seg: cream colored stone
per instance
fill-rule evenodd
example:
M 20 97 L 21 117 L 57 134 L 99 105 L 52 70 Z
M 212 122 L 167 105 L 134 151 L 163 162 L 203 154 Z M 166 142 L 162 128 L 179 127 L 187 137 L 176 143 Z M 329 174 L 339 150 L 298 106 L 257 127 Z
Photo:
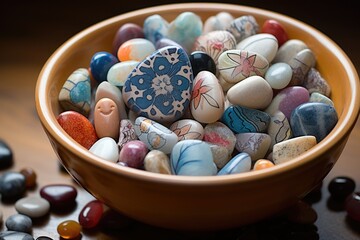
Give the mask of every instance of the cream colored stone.
M 169 158 L 166 154 L 161 151 L 157 150 L 152 150 L 145 156 L 144 161 L 144 167 L 146 171 L 157 173 L 166 174 L 171 174 L 171 172 Z

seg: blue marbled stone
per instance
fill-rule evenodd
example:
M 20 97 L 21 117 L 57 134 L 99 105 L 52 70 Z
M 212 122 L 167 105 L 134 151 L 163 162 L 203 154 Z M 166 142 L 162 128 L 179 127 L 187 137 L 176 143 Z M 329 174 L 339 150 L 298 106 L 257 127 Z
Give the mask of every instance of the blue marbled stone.
M 213 156 L 209 145 L 203 141 L 197 140 L 184 140 L 177 143 L 174 147 L 171 153 L 170 160 L 171 170 L 173 174 L 178 175 L 201 176 L 207 176 L 216 175 L 217 171 L 217 167 L 213 161 Z
M 217 175 L 222 175 L 235 174 L 239 173 L 246 172 L 250 171 L 251 167 L 251 158 L 248 153 L 242 152 L 244 153 L 240 153 L 235 156 L 219 171 Z
M 20 173 L 11 171 L 10 171 L 3 173 L 0 177 L 0 192 L 2 199 L 9 200 L 15 200 L 21 197 L 22 197 L 25 192 L 26 188 L 26 180 L 24 175 Z
M 319 142 L 327 136 L 336 124 L 338 120 L 337 113 L 334 107 L 330 105 L 322 103 L 309 102 L 301 105 L 294 109 L 291 115 L 290 122 L 291 128 L 293 132 L 293 136 L 295 137 L 308 135 L 312 135 L 316 137 L 317 142 Z
M 172 46 L 166 47 L 160 49 L 140 63 L 129 75 L 122 90 L 124 102 L 133 111 L 139 115 L 156 121 L 160 123 L 175 121 L 181 117 L 187 109 L 190 103 L 191 93 L 192 88 L 193 76 L 189 58 L 182 48 Z
M 242 107 L 233 105 L 227 108 L 224 113 L 222 117 L 221 121 L 229 127 L 232 131 L 236 133 L 257 132 L 261 133 L 262 132 L 266 132 L 270 122 L 270 115 L 265 112 L 259 110 Z
M 5 232 L 0 232 L 0 239 L 3 240 L 34 240 L 34 239 L 30 234 L 22 232 L 12 231 L 3 231 Z
M 107 80 L 107 74 L 109 70 L 112 66 L 118 62 L 118 60 L 115 56 L 110 53 L 103 51 L 94 54 L 91 59 L 90 64 L 90 70 L 93 77 L 97 82 L 98 83 L 100 83 L 106 80 Z
M 169 26 L 169 23 L 159 15 L 157 13 L 146 18 L 143 25 L 143 29 L 146 40 L 147 39 L 153 43 L 154 44 L 159 40 L 165 37 L 167 34 Z
M 5 224 L 8 230 L 20 232 L 30 233 L 32 230 L 32 222 L 31 218 L 25 215 L 21 214 L 15 214 L 10 216 L 6 219 Z

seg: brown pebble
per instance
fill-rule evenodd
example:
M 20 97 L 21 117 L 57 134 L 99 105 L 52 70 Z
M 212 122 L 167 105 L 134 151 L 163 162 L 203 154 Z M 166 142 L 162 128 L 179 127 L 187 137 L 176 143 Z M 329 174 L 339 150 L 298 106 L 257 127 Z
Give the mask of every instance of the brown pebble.
M 26 186 L 28 188 L 32 188 L 36 186 L 36 182 L 37 176 L 35 172 L 32 168 L 28 167 L 20 170 L 20 173 L 25 176 Z

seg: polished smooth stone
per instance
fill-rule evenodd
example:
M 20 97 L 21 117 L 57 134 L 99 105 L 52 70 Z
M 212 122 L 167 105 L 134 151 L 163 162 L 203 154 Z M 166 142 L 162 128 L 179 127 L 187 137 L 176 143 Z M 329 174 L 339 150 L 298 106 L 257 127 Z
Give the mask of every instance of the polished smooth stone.
M 217 71 L 215 62 L 211 56 L 204 52 L 200 51 L 195 51 L 191 53 L 189 57 L 191 64 L 194 76 L 195 78 L 199 72 L 204 71 L 208 71 L 214 74 L 215 76 L 217 73 Z
M 25 215 L 21 214 L 15 214 L 10 216 L 6 219 L 5 224 L 6 226 L 9 231 L 15 231 L 19 232 L 30 233 L 32 230 L 32 222 L 31 218 Z
M 177 143 L 174 147 L 170 157 L 170 163 L 171 169 L 173 174 L 177 175 L 200 176 L 209 176 L 216 175 L 217 171 L 217 168 L 213 161 L 213 158 L 211 150 L 208 144 L 202 141 L 198 140 L 185 140 Z
M 13 163 L 13 155 L 12 151 L 10 147 L 5 141 L 1 140 L 0 141 L 0 169 L 4 169 L 10 167 Z
M 355 192 L 348 196 L 345 202 L 345 210 L 348 216 L 353 220 L 359 222 L 360 220 L 360 192 Z
M 317 102 L 327 104 L 333 106 L 334 106 L 334 104 L 332 100 L 324 95 L 318 92 L 312 92 L 310 95 L 309 102 Z
M 128 166 L 134 168 L 141 168 L 143 167 L 144 159 L 148 151 L 148 149 L 145 143 L 139 140 L 135 140 L 128 142 L 124 145 L 120 151 L 119 156 L 119 162 L 124 162 Z
M 152 151 L 148 152 L 144 159 L 144 169 L 147 171 L 156 173 L 167 174 L 171 174 L 170 162 L 169 158 L 166 154 L 161 151 L 157 150 L 150 150 Z
M 46 199 L 36 196 L 31 196 L 23 198 L 22 198 L 18 200 L 15 204 L 15 209 L 21 214 L 28 216 L 32 218 L 36 218 L 41 217 L 45 215 L 49 212 L 50 208 L 50 204 Z
M 29 234 L 24 232 L 12 231 L 2 231 L 4 232 L 0 232 L 0 239 L 5 240 L 34 240 L 34 238 Z
M 246 153 L 240 153 L 235 156 L 219 171 L 217 175 L 221 175 L 236 174 L 250 171 L 251 169 L 251 157 Z
M 234 134 L 226 125 L 221 122 L 214 122 L 216 123 L 207 124 L 204 129 L 204 141 L 207 142 L 219 145 L 224 147 L 228 150 L 228 154 L 231 155 L 233 152 L 235 147 L 236 139 L 235 135 Z
M 224 95 L 221 86 L 218 81 L 216 77 L 213 73 L 206 71 L 200 71 L 194 80 L 192 90 L 192 97 L 190 105 L 193 118 L 199 122 L 204 123 L 212 123 L 218 121 L 221 117 L 224 111 Z
M 270 115 L 267 113 L 259 110 L 247 108 L 234 105 L 236 106 L 231 106 L 226 109 L 222 117 L 221 121 L 231 129 L 234 133 L 255 132 L 266 132 L 267 129 L 270 122 Z
M 287 41 L 279 48 L 277 53 L 273 61 L 273 63 L 282 62 L 287 63 L 297 55 L 297 53 L 305 49 L 308 49 L 308 46 L 302 41 L 298 39 L 291 39 Z
M 281 111 L 277 111 L 272 117 L 271 115 L 270 123 L 267 132 L 269 135 L 271 139 L 270 149 L 272 149 L 275 144 L 280 142 L 291 138 L 292 137 L 292 133 L 289 121 L 286 117 Z
M 28 167 L 21 169 L 20 172 L 25 177 L 26 185 L 27 188 L 34 188 L 36 186 L 37 182 L 36 183 L 37 178 L 37 174 L 36 173 L 32 168 Z
M 99 83 L 100 83 L 107 80 L 107 74 L 109 70 L 112 66 L 118 62 L 118 60 L 115 56 L 110 53 L 103 51 L 99 52 L 96 52 L 92 57 L 90 61 L 90 68 L 91 74 L 98 84 Z
M 123 87 L 128 76 L 135 68 L 139 63 L 139 61 L 131 60 L 127 60 L 129 61 L 120 62 L 113 65 L 109 70 L 107 74 L 107 81 L 113 85 L 120 88 Z
M 278 45 L 281 46 L 289 39 L 287 34 L 283 26 L 278 21 L 271 19 L 267 19 L 263 24 L 261 30 L 262 33 L 267 33 L 271 34 L 275 36 L 278 42 Z
M 149 40 L 154 44 L 159 40 L 166 36 L 168 31 L 169 25 L 169 23 L 163 18 L 159 15 L 155 14 L 148 17 L 144 20 L 143 29 L 145 37 L 145 38 Z
M 277 39 L 273 35 L 265 33 L 260 33 L 248 37 L 244 39 L 240 42 L 237 44 L 236 49 L 249 51 L 254 52 L 266 58 L 269 63 L 275 58 L 278 48 L 278 43 Z
M 162 38 L 157 41 L 156 40 L 155 47 L 156 49 L 160 49 L 164 47 L 175 46 L 181 48 L 182 48 L 182 46 L 176 42 L 168 38 L 164 38 L 166 37 Z
M 57 227 L 57 231 L 61 238 L 66 239 L 73 239 L 79 236 L 81 232 L 81 225 L 77 222 L 73 220 L 68 220 L 61 222 Z
M 240 133 L 235 135 L 236 137 L 236 142 L 235 146 L 238 151 L 241 152 L 248 153 L 252 160 L 253 161 L 255 162 L 256 160 L 264 158 L 270 147 L 271 141 L 271 139 L 269 135 L 264 133 Z
M 104 209 L 103 204 L 103 203 L 97 200 L 93 200 L 89 202 L 81 209 L 81 210 L 78 217 L 79 224 L 84 228 L 88 229 L 96 227 L 99 223 L 103 214 Z
M 303 84 L 308 73 L 311 68 L 315 66 L 316 62 L 316 59 L 314 53 L 309 49 L 304 49 L 296 54 L 288 63 L 290 67 L 291 67 L 293 72 L 291 81 L 290 81 L 289 85 L 295 86 L 299 85 L 303 85 Z
M 266 80 L 270 85 L 273 89 L 282 89 L 286 87 L 290 82 L 292 78 L 292 70 L 290 66 L 286 63 L 280 62 L 281 63 L 276 63 L 270 66 L 266 73 L 265 74 L 265 78 Z
M 195 41 L 202 33 L 203 24 L 201 18 L 193 12 L 182 12 L 177 16 L 175 20 L 170 23 L 167 33 L 167 38 L 173 40 L 181 45 L 187 52 L 191 52 L 193 45 Z
M 0 190 L 1 198 L 4 200 L 16 200 L 24 195 L 24 194 L 26 190 L 26 181 L 25 176 L 20 173 L 12 171 L 8 171 L 3 173 L 0 175 Z
M 273 115 L 278 111 L 280 111 L 284 113 L 288 120 L 290 120 L 290 117 L 293 110 L 300 105 L 309 101 L 309 92 L 304 87 L 298 86 L 291 86 L 293 87 L 289 87 L 285 88 L 278 93 L 273 99 L 271 103 L 267 108 L 266 110 L 265 110 L 268 114 Z
M 72 73 L 67 79 L 63 85 L 58 97 L 60 104 L 65 111 L 69 110 L 73 110 L 78 112 L 84 115 L 84 116 L 88 116 L 91 108 L 91 87 L 89 71 L 84 68 L 79 68 Z
M 259 76 L 251 76 L 237 83 L 228 90 L 226 95 L 229 102 L 234 105 L 237 105 L 249 108 L 258 109 L 265 109 L 271 102 L 273 98 L 273 91 L 271 87 L 267 81 L 263 78 Z
M 131 110 L 140 115 L 162 123 L 165 122 L 175 121 L 182 116 L 189 105 L 191 96 L 191 88 L 193 80 L 193 76 L 190 61 L 186 53 L 181 48 L 173 47 L 166 47 L 157 51 L 138 65 L 128 77 L 122 90 L 124 101 Z
M 131 39 L 138 38 L 145 38 L 145 36 L 142 27 L 137 24 L 133 23 L 125 23 L 118 29 L 115 35 L 113 42 L 113 53 L 117 53 L 118 50 L 121 45 L 125 42 Z
M 57 118 L 58 123 L 67 134 L 75 141 L 88 150 L 98 139 L 95 129 L 91 122 L 84 116 L 77 112 L 73 111 L 66 111 L 59 114 Z
M 331 88 L 327 81 L 323 78 L 321 74 L 316 68 L 312 67 L 308 72 L 303 83 L 303 86 L 308 89 L 309 92 L 312 93 L 317 92 L 322 94 L 326 96 L 327 97 L 329 97 L 331 92 Z
M 219 13 L 213 16 L 211 16 L 205 20 L 203 28 L 203 33 L 206 33 L 219 30 L 225 30 L 229 28 L 231 23 L 234 19 L 234 18 L 230 13 L 226 12 L 219 12 Z
M 236 41 L 233 35 L 227 31 L 223 30 L 219 30 L 217 31 L 213 31 L 202 35 L 197 38 L 194 44 L 194 51 L 201 51 L 207 53 L 214 61 L 217 66 L 218 64 L 218 59 L 221 54 L 225 51 L 236 48 Z
M 243 80 L 248 77 L 253 76 L 259 76 L 264 77 L 267 70 L 269 66 L 269 63 L 266 58 L 254 52 L 249 51 L 245 50 L 241 50 L 235 49 L 237 50 L 228 50 L 222 53 L 219 57 L 218 62 L 218 66 L 219 72 L 222 78 L 226 81 L 230 83 L 237 83 Z
M 213 158 L 213 160 L 218 169 L 220 169 L 222 168 L 228 163 L 232 156 L 228 149 L 226 147 L 216 144 L 214 144 L 207 142 L 209 145 L 212 152 Z
M 118 59 L 122 62 L 129 61 L 135 61 L 139 62 L 144 60 L 144 59 L 155 51 L 155 47 L 153 43 L 150 41 L 146 39 L 142 38 L 135 38 L 127 41 L 122 44 L 119 48 L 117 54 Z
M 291 116 L 290 122 L 292 131 L 294 136 L 298 136 L 311 135 L 315 136 L 318 143 L 327 136 L 335 126 L 338 120 L 336 109 L 332 106 L 327 104 L 319 103 L 306 103 L 297 107 L 293 112 Z
M 251 15 L 245 15 L 235 19 L 231 22 L 230 27 L 226 29 L 234 36 L 238 44 L 241 40 L 242 40 L 253 35 L 258 33 L 259 31 L 259 26 L 255 18 Z
M 164 126 L 156 122 L 146 118 L 142 117 L 138 117 L 135 121 L 134 128 L 136 134 L 141 141 L 145 143 L 149 150 L 158 150 L 162 151 L 166 154 L 169 154 L 174 146 L 178 141 L 178 136 L 173 132 Z
M 345 176 L 338 176 L 331 179 L 331 180 L 328 185 L 328 190 L 330 194 L 332 199 L 338 201 L 344 201 L 349 195 L 353 193 L 356 187 L 356 183 L 355 182 L 352 178 Z
M 120 122 L 119 115 L 119 111 L 117 105 L 114 101 L 109 98 L 102 98 L 96 103 L 94 113 L 94 124 L 97 136 L 100 138 L 106 137 L 110 137 L 114 139 L 118 139 L 119 131 L 119 126 Z
M 317 144 L 316 138 L 313 136 L 302 136 L 300 137 L 295 137 L 278 143 L 273 146 L 273 150 L 272 159 L 275 164 L 279 164 L 290 161 L 308 150 Z
M 178 141 L 180 141 L 190 139 L 195 139 L 202 140 L 204 136 L 204 129 L 202 125 L 198 122 L 194 120 L 190 119 L 182 119 L 175 122 L 168 128 L 178 136 Z
M 103 137 L 93 144 L 89 151 L 99 157 L 107 161 L 115 163 L 118 161 L 119 149 L 117 144 L 113 138 L 107 137 Z
M 77 191 L 76 188 L 70 185 L 64 184 L 50 184 L 43 186 L 40 190 L 40 196 L 45 199 L 50 203 L 51 207 L 52 208 L 56 209 L 57 208 L 61 208 L 72 207 L 75 203 L 77 195 Z
M 123 100 L 121 91 L 119 88 L 112 84 L 107 81 L 104 81 L 97 86 L 95 97 L 95 103 L 97 103 L 100 99 L 104 98 L 108 98 L 115 102 L 117 106 L 119 114 L 119 119 L 125 119 L 127 118 L 127 114 L 124 101 Z
M 269 160 L 265 159 L 258 159 L 255 163 L 253 167 L 254 172 L 255 171 L 259 170 L 266 169 L 270 168 L 274 166 L 274 163 Z
M 130 141 L 138 139 L 136 135 L 136 133 L 132 123 L 129 119 L 123 119 L 120 121 L 119 134 L 118 145 L 120 149 L 122 148 L 124 144 Z

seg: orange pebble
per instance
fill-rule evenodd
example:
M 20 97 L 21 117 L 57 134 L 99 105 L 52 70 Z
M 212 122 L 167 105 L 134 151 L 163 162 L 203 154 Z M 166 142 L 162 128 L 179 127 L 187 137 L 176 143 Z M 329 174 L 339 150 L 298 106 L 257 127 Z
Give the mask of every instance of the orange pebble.
M 78 222 L 71 220 L 67 220 L 65 221 L 60 223 L 57 227 L 57 231 L 59 234 L 63 239 L 73 239 L 79 236 L 81 231 L 81 226 Z
M 35 172 L 32 168 L 25 168 L 21 170 L 20 169 L 20 173 L 25 176 L 26 186 L 26 187 L 31 188 L 35 187 L 36 183 L 36 180 L 37 176 Z
M 253 170 L 259 170 L 269 168 L 274 166 L 274 164 L 270 161 L 266 159 L 260 159 L 256 161 L 254 165 Z

